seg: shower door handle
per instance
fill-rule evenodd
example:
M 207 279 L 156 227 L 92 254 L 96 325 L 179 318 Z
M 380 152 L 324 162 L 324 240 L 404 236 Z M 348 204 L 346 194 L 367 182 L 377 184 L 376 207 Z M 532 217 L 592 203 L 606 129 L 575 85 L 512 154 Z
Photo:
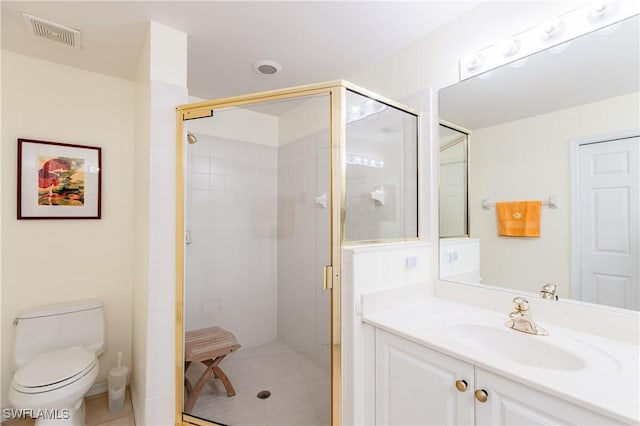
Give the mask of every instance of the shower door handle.
M 333 287 L 333 267 L 330 265 L 326 265 L 328 266 L 324 266 L 324 289 L 332 289 Z

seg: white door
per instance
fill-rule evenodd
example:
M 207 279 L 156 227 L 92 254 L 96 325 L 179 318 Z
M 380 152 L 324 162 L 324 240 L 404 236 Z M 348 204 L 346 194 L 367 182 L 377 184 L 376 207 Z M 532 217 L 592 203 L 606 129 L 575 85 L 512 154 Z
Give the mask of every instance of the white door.
M 473 389 L 474 379 L 474 369 L 472 365 L 431 350 L 389 333 L 376 329 L 376 350 L 375 397 L 376 425 L 474 425 Z
M 640 241 L 640 148 L 640 137 L 628 138 L 581 145 L 579 151 L 578 210 L 580 240 L 580 300 L 635 310 L 640 309 Z

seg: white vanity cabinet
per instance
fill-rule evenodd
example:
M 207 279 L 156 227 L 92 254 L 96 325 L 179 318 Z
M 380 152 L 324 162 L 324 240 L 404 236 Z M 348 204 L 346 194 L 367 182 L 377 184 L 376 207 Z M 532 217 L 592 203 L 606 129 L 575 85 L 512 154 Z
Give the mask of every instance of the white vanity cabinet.
M 474 369 L 472 365 L 429 349 L 392 334 L 376 329 L 375 335 L 376 345 L 375 351 L 376 389 L 375 417 L 377 425 L 474 425 Z
M 375 335 L 375 410 L 376 425 L 543 425 L 608 425 L 623 424 L 609 417 L 496 374 L 376 328 Z
M 623 424 L 611 418 L 600 414 L 596 412 L 540 391 L 528 386 L 476 367 L 475 369 L 476 389 L 485 391 L 487 395 L 486 403 L 475 401 L 475 425 L 567 425 L 618 425 Z

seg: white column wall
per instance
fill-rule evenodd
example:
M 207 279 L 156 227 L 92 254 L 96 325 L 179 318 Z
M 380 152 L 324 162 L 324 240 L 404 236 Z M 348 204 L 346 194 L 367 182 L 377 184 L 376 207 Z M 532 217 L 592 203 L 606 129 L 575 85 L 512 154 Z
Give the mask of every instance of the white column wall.
M 175 340 L 173 331 L 175 327 L 175 209 L 176 203 L 175 168 L 175 107 L 188 102 L 186 83 L 187 35 L 151 21 L 146 45 L 141 57 L 138 74 L 136 111 L 137 119 L 136 164 L 141 168 L 136 172 L 135 195 L 135 247 L 141 249 L 135 253 L 134 316 L 133 330 L 134 342 L 132 396 L 137 425 L 172 425 L 175 419 Z

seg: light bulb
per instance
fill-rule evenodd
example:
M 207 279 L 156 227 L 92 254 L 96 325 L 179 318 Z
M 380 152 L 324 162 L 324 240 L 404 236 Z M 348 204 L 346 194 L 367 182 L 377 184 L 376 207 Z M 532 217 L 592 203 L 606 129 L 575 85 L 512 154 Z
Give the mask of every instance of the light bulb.
M 551 41 L 559 36 L 559 32 L 560 26 L 558 20 L 547 20 L 540 25 L 540 36 L 543 41 Z
M 498 48 L 501 55 L 506 58 L 510 57 L 516 54 L 520 47 L 520 43 L 518 39 L 514 38 L 503 40 L 503 41 L 499 43 Z
M 473 54 L 466 57 L 463 62 L 465 67 L 468 71 L 475 71 L 481 68 L 482 64 L 482 56 L 479 54 Z
M 602 20 L 609 12 L 609 7 L 608 2 L 597 2 L 592 4 L 589 8 L 587 19 L 591 22 L 596 22 Z

